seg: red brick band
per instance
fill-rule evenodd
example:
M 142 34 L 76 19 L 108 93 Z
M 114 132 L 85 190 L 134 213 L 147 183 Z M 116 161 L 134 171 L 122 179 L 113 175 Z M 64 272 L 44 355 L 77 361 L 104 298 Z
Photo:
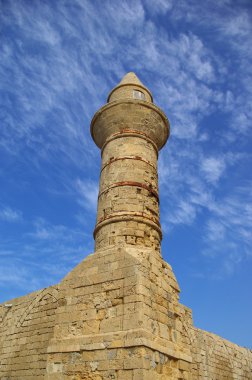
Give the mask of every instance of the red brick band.
M 101 170 L 101 172 L 109 165 L 117 161 L 124 160 L 138 160 L 143 162 L 147 164 L 152 167 L 155 171 L 157 170 L 156 166 L 152 164 L 152 163 L 147 160 L 144 159 L 138 156 L 126 156 L 124 157 L 118 158 L 114 158 L 110 159 L 107 163 L 104 164 Z
M 127 186 L 133 186 L 142 188 L 148 191 L 157 199 L 157 200 L 159 204 L 159 196 L 157 191 L 156 191 L 151 187 L 139 182 L 129 181 L 122 181 L 124 182 L 119 182 L 115 183 L 99 193 L 98 198 L 99 199 L 101 195 L 102 195 L 107 192 L 111 189 L 118 187 Z

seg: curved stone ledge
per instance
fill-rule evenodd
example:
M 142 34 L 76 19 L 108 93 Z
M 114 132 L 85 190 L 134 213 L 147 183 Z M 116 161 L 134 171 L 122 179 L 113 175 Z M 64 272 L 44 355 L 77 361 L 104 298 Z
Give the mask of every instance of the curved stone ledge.
M 135 221 L 143 223 L 150 226 L 151 227 L 157 231 L 160 237 L 161 240 L 162 238 L 162 233 L 159 222 L 157 221 L 158 220 L 154 221 L 152 219 L 145 215 L 139 215 L 131 213 L 127 213 L 119 215 L 113 216 L 112 216 L 101 221 L 97 223 L 93 233 L 94 239 L 95 239 L 97 232 L 103 227 L 109 224 L 114 223 L 125 221 Z
M 48 353 L 67 352 L 88 351 L 124 347 L 122 348 L 131 347 L 144 346 L 167 355 L 173 358 L 182 360 L 190 363 L 192 362 L 192 358 L 188 350 L 184 352 L 178 349 L 177 345 L 164 339 L 155 337 L 154 341 L 153 336 L 150 332 L 140 328 L 141 329 L 134 329 L 126 331 L 117 331 L 116 334 L 110 333 L 95 334 L 89 335 L 84 335 L 80 337 L 63 339 L 59 340 L 55 339 L 51 339 L 51 344 L 48 348 Z M 104 344 L 104 340 L 111 342 L 108 345 Z
M 163 111 L 158 107 L 152 103 L 143 101 L 128 99 L 110 102 L 99 109 L 95 114 L 91 122 L 90 130 L 93 139 L 98 147 L 101 149 L 105 142 L 112 134 L 128 129 L 126 125 L 134 125 L 134 129 L 141 132 L 145 132 L 148 137 L 157 145 L 159 150 L 164 146 L 169 137 L 170 131 L 170 127 L 169 122 Z

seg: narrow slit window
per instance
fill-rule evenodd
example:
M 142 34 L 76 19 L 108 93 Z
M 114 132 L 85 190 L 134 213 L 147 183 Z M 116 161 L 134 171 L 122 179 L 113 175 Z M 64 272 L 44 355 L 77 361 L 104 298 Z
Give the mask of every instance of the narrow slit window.
M 133 98 L 135 99 L 146 100 L 145 94 L 142 92 L 138 90 L 133 90 Z

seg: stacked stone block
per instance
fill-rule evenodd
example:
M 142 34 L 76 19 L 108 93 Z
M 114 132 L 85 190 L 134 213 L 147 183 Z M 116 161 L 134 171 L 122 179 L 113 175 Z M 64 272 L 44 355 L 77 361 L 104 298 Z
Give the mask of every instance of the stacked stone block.
M 103 107 L 95 114 L 91 124 L 91 134 L 97 146 L 101 148 L 102 156 L 102 164 L 100 180 L 100 188 L 98 200 L 97 222 L 94 234 L 97 250 L 116 245 L 131 245 L 151 247 L 156 251 L 160 251 L 160 243 L 162 236 L 159 214 L 159 202 L 157 168 L 158 151 L 163 147 L 169 136 L 169 123 L 163 112 L 152 103 L 152 97 L 150 93 L 135 76 L 133 73 L 129 73 L 117 87 L 113 89 L 108 99 L 108 104 Z M 134 98 L 135 92 L 143 98 Z
M 159 203 L 157 165 L 158 153 L 168 139 L 169 133 L 169 123 L 163 112 L 154 105 L 151 93 L 133 73 L 129 73 L 110 93 L 107 104 L 96 113 L 91 124 L 91 134 L 97 146 L 101 149 L 102 161 L 96 225 L 94 232 L 96 252 L 88 256 L 57 285 L 8 302 L 0 306 L 0 380 L 43 380 L 194 380 L 252 380 L 252 353 L 217 336 L 198 329 L 193 326 L 191 310 L 179 303 L 179 287 L 170 265 L 163 261 L 160 250 L 162 235 L 159 216 Z
M 52 339 L 55 320 L 55 312 L 59 304 L 58 293 L 57 287 L 51 287 L 14 300 L 0 306 L 1 323 L 0 334 L 0 379 L 3 380 L 15 379 L 19 380 L 28 379 L 44 379 L 47 363 L 47 348 L 51 337 Z
M 252 355 L 251 351 L 243 347 L 240 347 L 214 334 L 209 333 L 205 331 L 191 327 L 192 347 L 193 366 L 192 371 L 192 380 L 208 379 L 239 380 L 252 379 Z
M 61 282 L 61 297 L 67 298 L 67 305 L 58 308 L 57 312 L 55 333 L 48 349 L 50 354 L 48 364 L 48 379 L 52 380 L 61 379 L 62 372 L 66 378 L 79 374 L 86 373 L 84 378 L 111 379 L 151 379 L 155 373 L 155 379 L 163 379 L 166 373 L 173 374 L 173 378 L 186 379 L 189 374 L 191 359 L 190 347 L 181 323 L 184 310 L 178 302 L 178 286 L 170 266 L 154 255 L 152 249 L 144 248 L 140 250 L 128 247 L 103 249 L 85 260 Z M 63 363 L 60 374 L 57 366 L 58 362 Z

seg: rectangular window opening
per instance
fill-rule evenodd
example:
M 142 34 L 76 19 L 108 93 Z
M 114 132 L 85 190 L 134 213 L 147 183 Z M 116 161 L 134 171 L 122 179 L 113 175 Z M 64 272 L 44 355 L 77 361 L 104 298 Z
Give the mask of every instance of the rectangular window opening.
M 142 92 L 138 90 L 133 90 L 133 98 L 135 99 L 146 100 L 145 94 Z

